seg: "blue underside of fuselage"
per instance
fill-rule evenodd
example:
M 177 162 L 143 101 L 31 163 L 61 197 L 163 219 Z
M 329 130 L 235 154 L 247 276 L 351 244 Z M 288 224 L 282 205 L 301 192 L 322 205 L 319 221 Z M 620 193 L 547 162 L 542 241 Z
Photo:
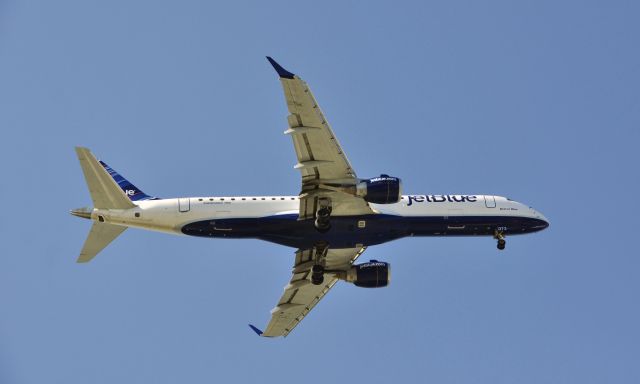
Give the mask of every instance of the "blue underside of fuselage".
M 358 245 L 370 246 L 409 236 L 493 236 L 497 229 L 505 235 L 525 234 L 539 231 L 547 227 L 549 223 L 540 219 L 524 217 L 489 216 L 454 216 L 406 217 L 380 214 L 359 216 L 337 216 L 331 218 L 331 228 L 325 233 L 321 233 L 315 228 L 313 220 L 298 220 L 298 216 L 292 214 L 271 216 L 259 218 L 242 218 L 214 219 L 195 222 L 183 226 L 182 231 L 186 235 L 217 238 L 254 238 L 296 248 L 308 249 L 320 242 L 327 242 L 331 248 L 349 248 Z

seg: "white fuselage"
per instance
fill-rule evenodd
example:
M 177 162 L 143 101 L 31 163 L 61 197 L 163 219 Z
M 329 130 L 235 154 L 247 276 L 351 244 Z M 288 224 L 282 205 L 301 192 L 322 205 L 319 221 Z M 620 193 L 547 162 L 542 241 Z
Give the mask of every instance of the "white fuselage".
M 134 208 L 124 210 L 112 209 L 94 209 L 91 215 L 93 220 L 119 225 L 176 234 L 184 234 L 183 229 L 188 223 L 232 219 L 256 219 L 298 214 L 299 200 L 297 196 L 282 196 L 248 197 L 194 197 L 139 201 Z M 485 217 L 502 218 L 536 219 L 541 221 L 540 226 L 545 227 L 546 218 L 534 209 L 523 204 L 500 196 L 482 195 L 403 195 L 400 202 L 392 204 L 369 204 L 376 214 L 392 216 L 410 220 L 418 218 L 444 218 L 451 221 L 457 218 L 480 218 Z M 429 235 L 448 234 L 436 232 Z

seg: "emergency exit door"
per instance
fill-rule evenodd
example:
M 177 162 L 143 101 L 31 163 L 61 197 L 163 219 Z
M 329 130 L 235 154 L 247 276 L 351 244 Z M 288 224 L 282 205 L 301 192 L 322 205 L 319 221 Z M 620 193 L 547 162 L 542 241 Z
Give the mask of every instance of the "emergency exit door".
M 485 194 L 484 198 L 485 200 L 485 204 L 487 208 L 495 208 L 496 206 L 495 196 L 486 196 Z
M 179 212 L 188 212 L 190 209 L 190 199 L 188 198 L 179 198 L 178 200 L 179 208 Z

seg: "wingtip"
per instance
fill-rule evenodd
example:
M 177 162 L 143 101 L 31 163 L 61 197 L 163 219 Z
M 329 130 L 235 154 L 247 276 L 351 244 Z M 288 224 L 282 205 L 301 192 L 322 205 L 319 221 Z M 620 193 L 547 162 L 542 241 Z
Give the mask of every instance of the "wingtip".
M 248 324 L 251 329 L 259 336 L 262 336 L 263 333 L 264 332 L 253 325 L 252 324 Z
M 89 262 L 93 259 L 93 257 L 82 254 L 76 259 L 76 263 L 81 264 L 85 264 Z
M 272 58 L 270 56 L 266 56 L 267 59 L 276 71 L 278 74 L 280 78 L 293 79 L 295 75 L 285 69 Z

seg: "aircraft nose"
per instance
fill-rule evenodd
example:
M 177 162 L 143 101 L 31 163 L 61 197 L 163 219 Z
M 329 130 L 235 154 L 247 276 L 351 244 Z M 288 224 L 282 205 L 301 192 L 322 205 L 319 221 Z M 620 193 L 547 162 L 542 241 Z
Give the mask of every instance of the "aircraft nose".
M 535 211 L 537 217 L 541 222 L 541 229 L 545 229 L 549 227 L 550 224 L 549 221 L 544 215 L 537 211 Z
M 547 218 L 543 216 L 542 221 L 543 219 L 545 227 L 542 229 L 544 229 L 548 228 L 550 224 L 548 220 L 549 219 L 545 219 Z
M 548 219 L 540 212 L 529 206 L 528 208 L 531 216 L 531 217 L 534 221 L 532 224 L 536 231 L 541 230 L 543 230 L 549 227 L 550 223 Z M 523 203 L 522 205 L 523 209 L 527 208 Z

